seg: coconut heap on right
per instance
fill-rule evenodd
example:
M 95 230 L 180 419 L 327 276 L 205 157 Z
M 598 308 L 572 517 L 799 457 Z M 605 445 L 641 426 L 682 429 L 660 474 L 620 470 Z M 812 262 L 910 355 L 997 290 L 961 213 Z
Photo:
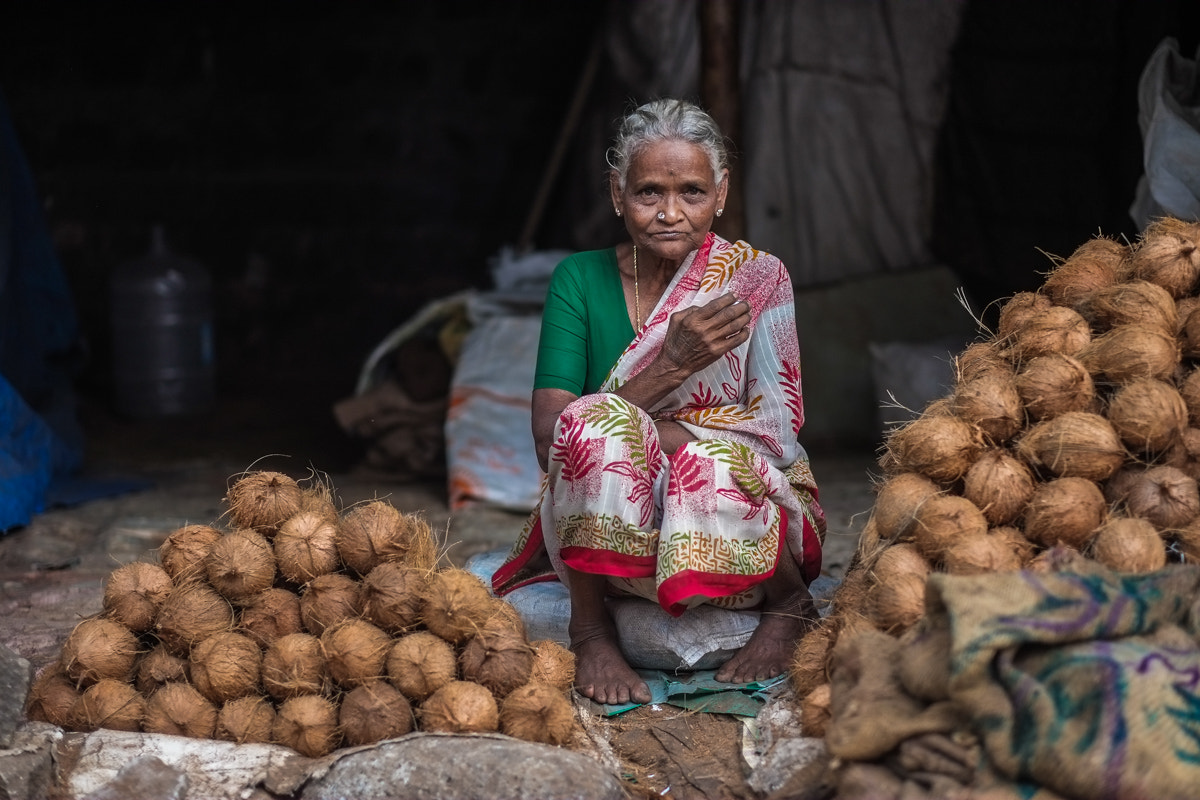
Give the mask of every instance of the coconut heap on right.
M 880 456 L 875 502 L 855 556 L 824 623 L 800 643 L 791 672 L 793 687 L 812 709 L 827 709 L 827 657 L 840 634 L 866 626 L 899 637 L 923 616 L 926 579 L 932 571 L 968 575 L 1013 570 L 1051 570 L 1071 559 L 1088 558 L 1122 572 L 1151 572 L 1171 563 L 1200 560 L 1200 223 L 1160 217 L 1131 244 L 1101 236 L 1085 241 L 1069 257 L 1056 259 L 1039 290 L 1011 296 L 1000 309 L 996 331 L 968 346 L 955 360 L 955 384 L 945 396 L 929 404 L 917 418 L 887 432 Z M 810 727 L 819 736 L 819 710 L 813 710 Z

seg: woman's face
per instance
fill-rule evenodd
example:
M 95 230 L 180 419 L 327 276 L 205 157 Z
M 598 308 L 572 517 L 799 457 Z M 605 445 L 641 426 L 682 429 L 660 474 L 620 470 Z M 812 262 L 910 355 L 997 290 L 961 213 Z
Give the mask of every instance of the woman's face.
M 678 140 L 667 140 L 646 145 L 630 163 L 624 192 L 618 188 L 615 175 L 610 183 L 614 207 L 620 209 L 628 231 L 637 246 L 661 258 L 678 262 L 700 246 L 711 227 L 717 209 L 724 206 L 727 189 L 727 170 L 723 170 L 719 185 L 715 180 L 710 160 L 702 147 Z

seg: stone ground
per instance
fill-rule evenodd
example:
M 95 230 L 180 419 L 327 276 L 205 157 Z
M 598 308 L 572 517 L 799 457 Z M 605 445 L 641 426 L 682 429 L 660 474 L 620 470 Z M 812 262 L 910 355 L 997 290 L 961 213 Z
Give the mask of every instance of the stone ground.
M 246 469 L 276 469 L 299 478 L 316 469 L 345 505 L 370 498 L 385 498 L 402 511 L 423 512 L 441 540 L 447 563 L 462 565 L 471 555 L 509 545 L 523 521 L 523 515 L 485 507 L 451 513 L 446 504 L 444 482 L 398 483 L 355 467 L 340 451 L 331 469 L 321 462 L 332 438 L 327 431 L 288 423 L 284 413 L 276 423 L 249 407 L 224 414 L 220 423 L 177 420 L 132 424 L 95 412 L 86 417 L 90 438 L 86 478 L 139 481 L 141 488 L 72 506 L 49 509 L 27 525 L 0 538 L 0 641 L 40 669 L 55 659 L 67 634 L 81 618 L 101 610 L 104 579 L 118 565 L 136 559 L 154 559 L 154 551 L 169 532 L 186 523 L 218 523 L 225 510 L 222 501 L 229 480 Z M 643 709 L 601 722 L 631 796 L 757 797 L 746 782 L 741 758 L 743 727 L 736 719 L 712 714 L 667 714 Z M 824 571 L 840 579 L 853 552 L 872 503 L 872 475 L 878 473 L 872 452 L 813 453 L 813 461 L 829 523 Z

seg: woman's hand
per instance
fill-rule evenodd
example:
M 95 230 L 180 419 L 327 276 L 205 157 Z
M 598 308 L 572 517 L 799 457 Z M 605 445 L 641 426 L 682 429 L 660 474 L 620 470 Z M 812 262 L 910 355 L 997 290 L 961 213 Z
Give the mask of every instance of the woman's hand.
M 702 306 L 686 308 L 671 315 L 660 358 L 668 368 L 686 377 L 705 368 L 729 351 L 744 343 L 749 337 L 748 327 L 751 321 L 750 306 L 746 301 L 736 299 L 733 294 L 725 294 Z

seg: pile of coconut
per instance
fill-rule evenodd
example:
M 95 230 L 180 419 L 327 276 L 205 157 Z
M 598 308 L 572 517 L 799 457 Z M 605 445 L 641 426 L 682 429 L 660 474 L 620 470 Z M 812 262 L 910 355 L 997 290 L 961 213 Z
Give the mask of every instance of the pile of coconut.
M 821 736 L 829 711 L 829 655 L 839 636 L 869 628 L 901 638 L 923 615 L 926 578 L 933 571 L 964 575 L 1010 570 L 1051 570 L 1072 559 L 1087 558 L 1123 572 L 1148 572 L 1175 562 L 1200 560 L 1200 233 L 1200 224 L 1166 217 L 1153 222 L 1132 244 L 1100 236 L 1083 243 L 1069 257 L 1056 259 L 1038 291 L 1017 293 L 1000 307 L 996 332 L 986 332 L 956 357 L 955 385 L 913 420 L 886 433 L 874 503 L 853 562 L 834 597 L 830 615 L 799 643 L 790 673 L 808 731 Z
M 110 729 L 285 745 L 313 758 L 340 747 L 365 745 L 418 730 L 461 733 L 497 731 L 526 740 L 556 745 L 571 744 L 577 723 L 568 695 L 574 676 L 573 654 L 552 640 L 529 641 L 519 615 L 466 569 L 438 565 L 437 541 L 422 515 L 401 512 L 382 499 L 338 509 L 331 488 L 318 481 L 302 482 L 278 472 L 258 471 L 239 475 L 228 489 L 221 523 L 187 525 L 172 532 L 158 550 L 158 564 L 138 561 L 117 568 L 106 578 L 102 614 L 81 621 L 67 637 L 57 662 L 43 669 L 31 690 L 27 716 L 75 731 Z

